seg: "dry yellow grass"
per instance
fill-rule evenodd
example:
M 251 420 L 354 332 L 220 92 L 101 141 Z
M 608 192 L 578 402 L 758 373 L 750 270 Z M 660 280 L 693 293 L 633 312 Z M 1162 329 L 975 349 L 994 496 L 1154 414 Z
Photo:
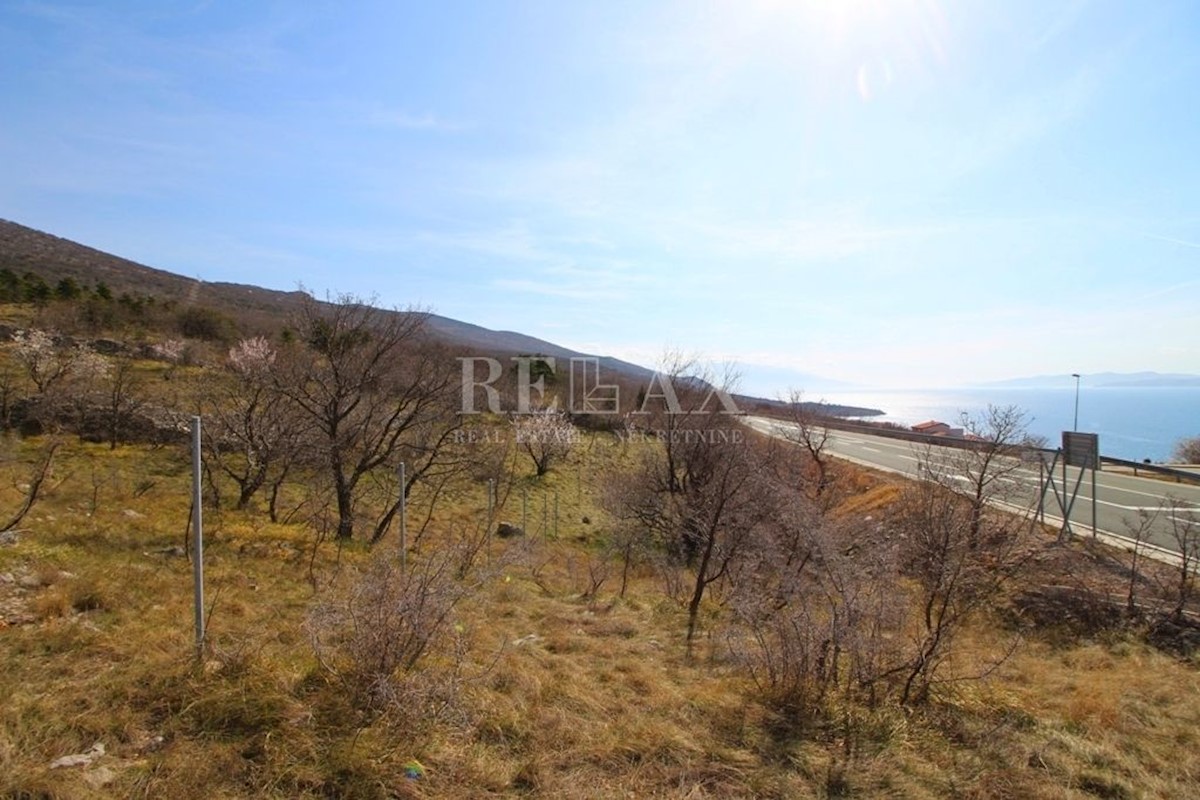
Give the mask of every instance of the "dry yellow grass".
M 598 440 L 540 482 L 521 476 L 497 517 L 520 522 L 522 488 L 529 492 L 530 529 L 541 527 L 543 491 L 558 492 L 560 535 L 491 542 L 478 590 L 458 608 L 455 625 L 471 646 L 453 713 L 425 727 L 362 717 L 318 668 L 303 623 L 337 569 L 352 570 L 372 557 L 363 547 L 323 544 L 312 563 L 319 590 L 309 584 L 313 534 L 302 526 L 271 525 L 258 512 L 210 514 L 207 570 L 211 620 L 209 653 L 199 668 L 191 660 L 191 570 L 170 548 L 182 545 L 189 499 L 184 454 L 170 448 L 68 446 L 57 465 L 55 489 L 27 520 L 17 544 L 0 548 L 0 573 L 32 577 L 19 593 L 33 621 L 0 629 L 0 671 L 6 678 L 0 713 L 0 797 L 466 797 L 514 795 L 574 798 L 631 797 L 1190 797 L 1196 787 L 1200 680 L 1194 667 L 1127 640 L 1051 646 L 1032 637 L 986 681 L 956 684 L 926 711 L 839 709 L 833 724 L 816 724 L 802 735 L 780 729 L 721 652 L 719 607 L 711 606 L 698 659 L 685 658 L 683 611 L 652 572 L 638 568 L 624 600 L 616 599 L 616 571 L 593 597 L 588 564 L 598 564 L 607 522 L 596 503 L 604 466 L 629 458 L 621 446 Z M 464 487 L 429 532 L 416 559 L 426 558 L 480 519 L 486 504 L 481 486 Z M 987 659 L 1010 635 L 989 619 L 965 635 L 958 662 L 964 672 Z M 841 508 L 844 513 L 884 513 L 895 488 L 866 485 Z M 53 760 L 99 743 L 106 753 L 89 766 L 50 769 Z M 404 776 L 413 759 L 426 770 L 419 780 Z M 434 659 L 431 672 L 450 666 Z M 14 583 L 0 591 L 18 597 Z
M 835 509 L 836 513 L 843 516 L 870 514 L 884 511 L 897 500 L 900 494 L 900 488 L 894 484 L 887 483 L 877 486 L 872 486 L 850 496 Z

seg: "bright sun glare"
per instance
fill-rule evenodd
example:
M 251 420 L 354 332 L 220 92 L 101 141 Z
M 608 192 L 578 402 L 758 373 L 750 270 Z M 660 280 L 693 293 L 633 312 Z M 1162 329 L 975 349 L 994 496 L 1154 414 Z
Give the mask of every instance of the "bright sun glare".
M 901 78 L 908 79 L 945 61 L 945 20 L 937 0 L 763 0 L 749 7 L 772 30 L 777 26 L 806 34 L 804 38 L 817 43 L 819 60 L 830 68 L 829 79 L 844 85 L 851 82 L 861 101 L 870 101 L 879 97 Z

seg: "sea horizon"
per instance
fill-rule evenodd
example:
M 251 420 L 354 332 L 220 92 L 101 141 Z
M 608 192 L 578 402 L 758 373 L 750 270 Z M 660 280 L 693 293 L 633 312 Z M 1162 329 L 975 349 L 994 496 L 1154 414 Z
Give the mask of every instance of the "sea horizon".
M 1083 387 L 1079 394 L 1077 430 L 1099 434 L 1101 454 L 1130 460 L 1166 462 L 1179 439 L 1200 435 L 1200 386 L 1143 386 L 1139 387 Z M 828 403 L 883 410 L 883 414 L 862 418 L 910 426 L 933 418 L 957 426 L 963 413 L 974 414 L 984 412 L 989 404 L 999 406 L 1015 405 L 1025 412 L 1028 433 L 1045 437 L 1053 448 L 1061 441 L 1061 432 L 1075 429 L 1076 389 L 1061 387 L 960 387 L 832 391 L 810 398 Z

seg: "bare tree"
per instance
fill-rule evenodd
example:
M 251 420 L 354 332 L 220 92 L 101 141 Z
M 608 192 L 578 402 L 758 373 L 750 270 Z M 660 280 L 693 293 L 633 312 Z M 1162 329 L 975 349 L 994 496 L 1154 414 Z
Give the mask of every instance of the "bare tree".
M 425 385 L 431 396 L 421 414 L 413 421 L 398 444 L 390 467 L 401 461 L 405 464 L 405 481 L 403 486 L 397 486 L 392 500 L 384 504 L 384 510 L 376 519 L 371 537 L 372 545 L 383 538 L 401 507 L 401 491 L 406 499 L 418 484 L 423 483 L 430 487 L 425 520 L 421 532 L 428 523 L 443 489 L 453 480 L 477 468 L 486 468 L 495 456 L 494 447 L 458 442 L 465 417 L 454 410 L 450 392 L 455 386 L 448 373 L 438 373 L 438 365 L 452 363 L 449 355 L 431 346 L 424 355 L 429 359 L 431 378 Z M 503 471 L 494 476 L 498 498 L 502 489 L 507 492 L 507 483 L 503 481 Z M 394 468 L 383 472 L 383 484 L 387 484 L 396 474 Z
M 327 304 L 308 298 L 303 302 L 293 322 L 300 341 L 274 371 L 276 386 L 311 421 L 316 433 L 314 444 L 332 481 L 338 516 L 337 537 L 344 541 L 354 534 L 356 493 L 364 476 L 379 468 L 394 468 L 401 445 L 431 420 L 444 417 L 457 372 L 424 338 L 425 314 L 415 310 L 400 312 L 382 310 L 359 298 L 344 295 Z M 436 434 L 425 439 L 435 449 L 442 437 Z M 435 459 L 436 453 L 426 453 L 427 462 Z
M 187 360 L 188 348 L 186 341 L 175 339 L 170 339 L 151 345 L 150 352 L 158 359 L 167 362 L 168 367 L 162 374 L 163 380 L 171 380 L 180 364 Z
M 1143 508 L 1138 510 L 1136 524 L 1125 518 L 1126 538 L 1132 541 L 1130 570 L 1126 596 L 1126 614 L 1131 619 L 1137 616 L 1138 608 L 1137 587 L 1141 579 L 1140 571 L 1143 545 L 1150 531 L 1162 510 L 1161 506 L 1152 512 Z
M 0 365 L 0 432 L 5 432 L 12 429 L 14 408 L 22 394 L 19 383 L 19 373 L 9 361 Z
M 1019 487 L 1014 475 L 1025 466 L 1023 455 L 1028 442 L 1026 414 L 1016 406 L 989 406 L 985 412 L 975 415 L 964 413 L 961 419 L 967 437 L 962 447 L 929 446 L 922 455 L 920 465 L 923 477 L 966 499 L 969 504 L 968 540 L 972 547 L 977 543 L 985 511 L 989 505 L 1012 499 Z
M 271 505 L 274 509 L 279 484 L 285 479 L 306 440 L 308 418 L 301 416 L 285 394 L 277 390 L 273 374 L 277 353 L 264 337 L 244 339 L 230 349 L 226 361 L 228 380 L 211 382 L 206 393 L 211 423 L 204 428 L 206 450 L 219 470 L 236 483 L 238 489 L 237 510 L 245 509 L 255 494 L 269 481 L 273 488 Z
M 0 525 L 0 532 L 11 530 L 21 523 L 40 497 L 50 476 L 54 457 L 61 444 L 61 440 L 51 436 L 45 442 L 37 459 L 31 467 L 29 472 L 17 485 L 22 491 L 22 498 L 18 506 Z
M 619 596 L 624 599 L 632 571 L 640 561 L 662 546 L 671 530 L 670 517 L 665 512 L 666 498 L 645 480 L 645 474 L 653 471 L 653 465 L 644 465 L 642 469 L 633 470 L 619 469 L 605 477 L 600 503 L 617 522 L 609 541 L 609 547 L 616 552 L 621 562 L 621 581 Z
M 1200 464 L 1200 436 L 1183 438 L 1175 444 L 1171 457 L 1174 462 L 1185 464 Z
M 664 453 L 653 482 L 661 490 L 673 494 L 685 492 L 690 476 L 689 456 L 705 446 L 709 439 L 709 432 L 719 429 L 722 422 L 738 411 L 729 394 L 738 381 L 737 373 L 727 365 L 719 374 L 694 356 L 686 356 L 678 351 L 668 350 L 660 361 L 659 368 L 639 398 L 636 410 L 632 412 L 633 424 L 650 433 L 661 443 Z
M 19 331 L 15 336 L 14 356 L 35 388 L 27 416 L 44 428 L 58 427 L 73 414 L 77 422 L 81 422 L 93 401 L 99 381 L 108 375 L 109 365 L 106 359 L 94 352 L 86 344 L 70 345 L 56 343 L 54 335 L 42 330 Z
M 1164 501 L 1161 512 L 1170 527 L 1169 534 L 1177 549 L 1179 556 L 1176 596 L 1176 602 L 1172 612 L 1175 617 L 1182 616 L 1194 592 L 1194 584 L 1197 567 L 1200 562 L 1200 520 L 1196 519 L 1200 511 L 1175 497 L 1169 497 Z
M 731 574 L 744 554 L 753 548 L 759 525 L 770 517 L 772 512 L 768 498 L 767 471 L 763 463 L 765 453 L 727 445 L 717 445 L 689 453 L 688 462 L 690 477 L 686 498 L 680 509 L 680 522 L 689 565 L 694 575 L 693 589 L 688 604 L 687 640 L 690 645 L 695 635 L 701 602 L 710 586 Z M 708 462 L 702 467 L 696 462 L 700 460 Z
M 14 354 L 18 362 L 23 366 L 28 377 L 35 387 L 36 393 L 40 395 L 46 394 L 57 384 L 65 380 L 70 373 L 77 353 L 69 348 L 61 348 L 57 346 L 53 335 L 43 330 L 34 329 L 26 331 L 18 331 L 14 336 L 15 347 Z
M 984 536 L 973 495 L 958 494 L 935 482 L 923 481 L 909 485 L 901 500 L 899 522 L 905 545 L 900 555 L 904 569 L 916 580 L 919 615 L 913 654 L 895 670 L 904 677 L 900 704 L 925 702 L 942 665 L 952 653 L 954 641 L 964 624 L 992 603 L 1005 583 L 1015 576 L 1030 555 L 1023 534 L 1029 530 L 1028 520 L 1008 515 L 994 516 Z
M 690 649 L 698 628 L 701 605 L 713 586 L 735 574 L 741 558 L 751 550 L 761 522 L 770 516 L 768 485 L 773 445 L 769 442 L 753 448 L 745 431 L 727 416 L 737 411 L 729 394 L 736 376 L 729 370 L 719 379 L 694 360 L 670 352 L 639 405 L 639 422 L 655 441 L 644 460 L 640 474 L 645 489 L 630 495 L 638 504 L 624 515 L 649 529 L 659 531 L 669 552 L 691 570 L 692 580 L 687 603 L 687 642 Z
M 524 414 L 518 414 L 512 419 L 516 443 L 530 458 L 534 464 L 536 476 L 540 477 L 547 473 L 554 462 L 559 461 L 567 457 L 577 437 L 577 432 L 565 413 L 556 409 L 543 409 Z
M 804 448 L 811 460 L 813 468 L 816 472 L 815 479 L 811 483 L 813 497 L 820 497 L 829 485 L 830 457 L 826 451 L 826 447 L 829 437 L 829 430 L 822 417 L 814 408 L 814 404 L 804 401 L 802 390 L 791 389 L 787 401 L 788 420 L 792 426 L 781 428 L 783 437 Z
M 112 360 L 104 393 L 105 431 L 111 449 L 115 449 L 131 419 L 144 404 L 140 394 L 141 382 L 132 358 L 126 355 L 119 355 Z

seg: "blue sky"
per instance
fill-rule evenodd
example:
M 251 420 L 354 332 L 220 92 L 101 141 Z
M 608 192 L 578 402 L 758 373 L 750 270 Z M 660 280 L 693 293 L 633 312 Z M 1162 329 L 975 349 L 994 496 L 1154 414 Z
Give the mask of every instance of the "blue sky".
M 421 304 L 447 316 L 650 364 L 669 345 L 742 365 L 745 389 L 769 395 L 793 385 L 820 390 L 789 370 L 877 387 L 961 384 L 1030 374 L 1145 370 L 1200 372 L 1200 5 L 1188 2 L 951 2 L 947 0 L 741 0 L 737 2 L 99 3 L 0 3 L 0 216 L 169 270 L 207 280 L 374 295 L 385 305 Z

